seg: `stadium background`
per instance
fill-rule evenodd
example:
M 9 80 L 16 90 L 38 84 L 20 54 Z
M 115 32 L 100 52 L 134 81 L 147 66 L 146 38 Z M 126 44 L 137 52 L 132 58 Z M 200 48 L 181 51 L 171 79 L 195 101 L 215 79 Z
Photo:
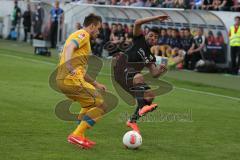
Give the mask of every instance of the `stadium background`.
M 48 79 L 58 61 L 58 51 L 51 49 L 52 57 L 44 57 L 33 55 L 34 49 L 30 44 L 17 41 L 0 40 L 0 86 L 1 90 L 0 97 L 0 154 L 2 159 L 97 159 L 188 159 L 239 159 L 239 150 L 240 146 L 239 135 L 240 93 L 239 76 L 234 76 L 223 74 L 211 74 L 180 70 L 169 71 L 163 79 L 173 84 L 174 90 L 168 94 L 158 97 L 156 102 L 160 104 L 160 110 L 150 115 L 150 119 L 140 123 L 142 129 L 143 139 L 143 145 L 139 150 L 133 151 L 129 151 L 124 148 L 121 141 L 122 135 L 128 130 L 125 127 L 126 114 L 129 114 L 135 109 L 128 106 L 120 99 L 119 106 L 110 114 L 103 119 L 90 135 L 98 144 L 95 149 L 88 151 L 78 150 L 67 144 L 66 139 L 67 133 L 75 127 L 75 122 L 65 122 L 58 119 L 54 114 L 54 108 L 57 102 L 65 98 L 54 91 L 49 87 Z M 233 17 L 239 13 L 227 12 L 213 12 L 223 19 L 224 24 L 220 23 L 225 29 L 222 30 L 225 36 L 226 44 L 229 44 L 226 36 L 229 25 L 233 24 Z M 110 61 L 104 59 L 104 65 L 98 78 L 98 80 L 106 84 L 111 92 L 115 93 L 113 86 L 109 83 L 110 65 Z M 9 9 L 12 5 L 12 1 L 1 1 L 0 10 L 0 17 L 9 14 Z M 76 23 L 82 16 L 77 14 L 82 8 L 87 6 L 74 6 L 74 16 L 68 15 L 72 17 L 67 24 Z M 75 29 L 71 26 L 66 25 L 66 35 Z M 73 113 L 79 111 L 79 104 L 74 104 L 72 108 Z M 115 21 L 119 22 L 120 18 L 113 17 L 107 21 Z M 90 6 L 90 11 L 94 11 L 94 7 L 98 8 L 100 6 Z M 20 1 L 20 6 L 24 8 L 25 4 Z M 142 12 L 146 9 L 133 9 Z M 2 33 L 7 34 L 5 26 Z M 49 3 L 45 9 L 51 9 Z M 163 117 L 158 117 L 160 112 Z M 173 12 L 177 12 L 166 10 L 170 13 Z M 205 13 L 212 15 L 212 13 Z
M 65 40 L 67 36 L 75 30 L 75 24 L 83 21 L 84 17 L 81 15 L 86 15 L 92 12 L 96 13 L 102 16 L 104 22 L 108 22 L 109 26 L 113 23 L 131 26 L 135 19 L 143 17 L 161 14 L 167 14 L 170 16 L 171 20 L 165 23 L 150 23 L 145 26 L 151 27 L 155 26 L 158 27 L 169 28 L 169 27 L 178 29 L 185 28 L 191 28 L 192 34 L 198 27 L 202 27 L 204 30 L 204 34 L 208 39 L 209 35 L 208 36 L 209 32 L 212 32 L 214 37 L 217 37 L 219 33 L 224 39 L 224 44 L 218 45 L 218 46 L 211 44 L 206 46 L 207 53 L 217 57 L 215 61 L 219 66 L 224 67 L 228 67 L 231 65 L 230 60 L 230 50 L 228 38 L 228 32 L 231 26 L 234 22 L 234 17 L 238 15 L 238 12 L 207 11 L 201 10 L 187 10 L 179 8 L 163 8 L 135 7 L 113 6 L 103 5 L 87 4 L 76 2 L 66 3 L 67 1 L 61 1 L 65 3 L 60 3 L 60 7 L 64 9 L 64 15 L 65 19 L 63 29 L 59 31 L 58 35 L 62 34 L 62 37 L 58 43 L 59 46 L 63 45 Z M 12 11 L 8 8 L 13 8 L 13 2 L 8 0 L 1 2 L 0 11 L 0 17 L 2 17 L 0 23 L 0 34 L 5 38 L 7 37 L 10 31 L 11 25 L 11 13 Z M 41 1 L 41 4 L 45 11 L 46 15 L 44 19 L 44 23 L 43 28 L 44 32 L 47 24 L 48 18 L 48 14 L 54 3 L 54 0 L 50 1 Z M 24 1 L 19 1 L 19 6 L 22 10 L 22 11 L 26 10 L 28 2 Z M 23 27 L 21 24 L 20 29 L 21 34 L 19 39 L 23 39 Z M 40 1 L 32 1 L 32 6 L 37 3 Z

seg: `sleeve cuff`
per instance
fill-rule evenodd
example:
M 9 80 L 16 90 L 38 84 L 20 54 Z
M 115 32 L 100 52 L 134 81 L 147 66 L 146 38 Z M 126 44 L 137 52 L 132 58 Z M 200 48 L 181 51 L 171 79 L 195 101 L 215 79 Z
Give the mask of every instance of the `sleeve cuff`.
M 78 44 L 77 40 L 73 39 L 74 40 L 70 40 L 78 47 L 76 48 L 79 48 L 79 44 Z

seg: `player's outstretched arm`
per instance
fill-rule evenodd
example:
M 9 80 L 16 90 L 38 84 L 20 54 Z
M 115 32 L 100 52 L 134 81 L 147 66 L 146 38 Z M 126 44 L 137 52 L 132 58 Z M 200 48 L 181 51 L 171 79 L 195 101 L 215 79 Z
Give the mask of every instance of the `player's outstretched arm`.
M 159 77 L 165 73 L 167 72 L 167 67 L 166 66 L 162 64 L 160 66 L 156 66 L 153 62 L 152 64 L 148 65 L 148 68 L 151 74 L 154 78 L 158 78 Z
M 156 16 L 150 17 L 139 19 L 136 20 L 134 24 L 134 28 L 133 33 L 134 36 L 138 36 L 141 35 L 141 25 L 152 21 L 158 20 L 163 21 L 169 19 L 169 16 L 168 15 L 165 15 L 161 16 Z

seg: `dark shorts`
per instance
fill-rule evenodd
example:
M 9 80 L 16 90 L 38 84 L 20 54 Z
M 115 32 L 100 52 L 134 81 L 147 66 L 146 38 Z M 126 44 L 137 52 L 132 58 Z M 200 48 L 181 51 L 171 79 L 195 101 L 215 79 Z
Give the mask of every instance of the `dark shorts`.
M 126 91 L 131 94 L 133 94 L 135 93 L 131 91 L 131 88 L 133 88 L 133 79 L 135 75 L 139 73 L 139 72 L 132 68 L 127 65 L 127 59 L 125 55 L 120 53 L 114 56 L 116 59 L 116 63 L 114 67 L 114 77 L 116 82 Z

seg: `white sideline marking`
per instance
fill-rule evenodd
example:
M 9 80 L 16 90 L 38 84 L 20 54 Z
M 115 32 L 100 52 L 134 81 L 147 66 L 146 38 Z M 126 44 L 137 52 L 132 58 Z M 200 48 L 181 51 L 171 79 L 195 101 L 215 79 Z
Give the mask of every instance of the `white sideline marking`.
M 0 54 L 2 56 L 13 58 L 20 59 L 21 60 L 25 60 L 23 59 L 33 62 L 37 62 L 50 65 L 55 65 L 56 67 L 56 64 L 51 62 L 45 62 L 47 61 L 33 59 L 24 57 L 12 55 Z
M 225 98 L 233 100 L 240 101 L 240 98 L 228 96 L 223 95 L 219 94 L 217 94 L 210 92 L 203 91 L 195 90 L 184 88 L 178 87 L 174 87 L 174 89 L 177 89 L 187 91 L 189 92 L 203 94 L 213 96 Z
M 174 89 L 177 89 L 187 91 L 189 92 L 203 94 L 213 96 L 220 97 L 233 100 L 238 101 L 240 101 L 240 98 L 228 96 L 223 95 L 219 94 L 211 93 L 213 92 L 202 91 L 190 89 L 178 87 L 174 87 Z M 10 55 L 0 54 L 2 56 L 14 58 L 22 60 L 26 59 L 33 62 L 37 62 L 45 64 L 52 65 L 56 66 L 56 64 L 52 62 L 46 62 L 42 60 L 32 60 L 34 59 L 18 56 Z M 110 76 L 109 74 L 101 73 L 99 74 L 101 75 Z

